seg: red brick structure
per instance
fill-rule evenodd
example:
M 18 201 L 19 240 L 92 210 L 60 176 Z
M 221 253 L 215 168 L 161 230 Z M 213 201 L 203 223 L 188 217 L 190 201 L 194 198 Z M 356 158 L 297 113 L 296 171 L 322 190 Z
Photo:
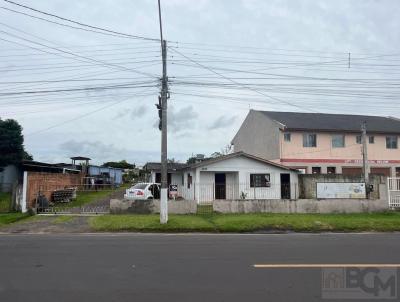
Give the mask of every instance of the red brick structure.
M 63 189 L 69 187 L 81 186 L 82 184 L 83 174 L 68 174 L 56 173 L 34 172 L 27 172 L 27 208 L 34 208 L 36 204 L 36 199 L 39 192 L 43 194 L 49 200 L 51 200 L 51 195 L 54 190 Z

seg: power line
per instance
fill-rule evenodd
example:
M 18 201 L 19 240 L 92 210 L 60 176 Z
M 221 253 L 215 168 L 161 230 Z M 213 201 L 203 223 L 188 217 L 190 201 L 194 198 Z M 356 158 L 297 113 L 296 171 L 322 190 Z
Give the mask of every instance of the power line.
M 63 17 L 50 13 L 39 10 L 13 1 L 7 0 L 2 0 L 10 4 L 25 8 L 26 9 L 55 18 L 75 24 L 85 27 L 110 33 L 119 35 L 136 39 L 140 39 L 144 40 L 153 41 L 159 42 L 159 39 L 151 38 L 140 36 L 123 33 L 116 31 L 87 24 Z
M 305 109 L 301 107 L 286 101 L 280 99 L 261 92 L 258 90 L 250 87 L 244 86 L 241 83 L 234 80 L 218 72 L 217 72 L 211 68 L 197 62 L 189 57 L 188 57 L 175 49 L 171 48 L 171 50 L 179 54 L 184 57 L 190 61 L 203 68 L 208 70 L 213 73 L 237 85 L 253 91 L 257 93 L 267 97 L 273 100 L 281 102 L 286 104 L 300 109 Z M 312 109 L 307 109 L 310 111 L 316 112 L 318 112 Z
M 158 87 L 155 85 L 112 85 L 110 86 L 89 87 L 83 88 L 62 89 L 50 90 L 44 90 L 30 91 L 12 92 L 4 93 L 0 93 L 0 97 L 9 96 L 19 95 L 30 94 L 37 94 L 56 93 L 60 92 L 81 91 L 89 91 L 93 90 L 97 91 L 100 90 L 118 89 L 137 88 L 141 88 Z
M 157 78 L 157 77 L 151 74 L 122 66 L 116 64 L 110 63 L 103 61 L 76 54 L 72 52 L 63 50 L 58 48 L 46 45 L 42 43 L 31 40 L 0 30 L 1 33 L 4 33 L 8 35 L 28 42 L 34 44 L 38 45 L 70 55 L 74 57 L 81 58 L 88 61 L 83 61 L 84 62 L 90 61 L 95 63 L 100 64 L 106 67 L 107 66 L 134 72 L 140 74 L 145 75 L 149 77 L 153 77 Z M 31 46 L 1 38 L 0 39 L 0 40 L 20 45 L 38 50 L 45 52 L 47 52 L 47 51 L 39 49 L 36 48 Z M 78 60 L 80 61 L 82 62 L 82 60 Z M 74 58 L 69 58 L 72 59 Z
M 93 114 L 108 108 L 126 101 L 130 99 L 131 98 L 127 98 L 127 99 L 122 100 L 102 107 L 92 111 L 90 111 L 77 117 L 67 120 L 64 121 L 48 127 L 41 129 L 37 131 L 26 134 L 25 136 L 30 136 L 35 135 L 42 132 L 47 131 L 71 122 L 75 121 Z

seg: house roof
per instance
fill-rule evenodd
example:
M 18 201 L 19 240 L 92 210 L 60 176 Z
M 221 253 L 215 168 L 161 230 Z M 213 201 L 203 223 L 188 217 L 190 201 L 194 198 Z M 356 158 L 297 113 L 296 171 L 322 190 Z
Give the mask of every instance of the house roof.
M 91 160 L 91 158 L 80 156 L 74 156 L 76 157 L 72 157 L 69 159 L 76 160 Z
M 200 167 L 218 162 L 229 159 L 237 157 L 245 157 L 254 160 L 273 166 L 286 170 L 297 171 L 296 169 L 293 169 L 283 165 L 264 159 L 241 151 L 221 156 L 214 158 L 208 159 L 198 163 L 188 166 L 188 168 L 195 168 Z
M 360 115 L 340 114 L 312 113 L 288 112 L 258 111 L 271 119 L 276 121 L 283 125 L 286 130 L 308 130 L 354 132 L 361 132 L 361 123 L 366 122 L 367 132 L 378 133 L 400 133 L 400 119 L 391 117 Z
M 198 163 L 193 164 L 177 163 L 168 163 L 168 171 L 176 171 L 200 167 L 218 162 L 229 159 L 242 156 L 251 159 L 273 166 L 286 170 L 297 171 L 297 170 L 265 159 L 255 156 L 241 151 L 217 157 L 204 160 Z M 144 165 L 144 170 L 155 171 L 161 171 L 161 163 L 157 162 L 149 162 Z
M 143 167 L 144 170 L 155 171 L 160 171 L 161 169 L 161 163 L 157 162 L 147 162 Z M 187 167 L 189 165 L 185 163 L 168 163 L 167 165 L 168 171 L 174 171 L 183 169 Z
M 58 164 L 53 164 L 35 161 L 24 160 L 21 165 L 23 170 L 26 171 L 50 172 L 53 173 L 62 173 L 64 172 L 64 168 Z M 70 169 L 69 169 L 68 173 L 78 173 L 81 171 Z

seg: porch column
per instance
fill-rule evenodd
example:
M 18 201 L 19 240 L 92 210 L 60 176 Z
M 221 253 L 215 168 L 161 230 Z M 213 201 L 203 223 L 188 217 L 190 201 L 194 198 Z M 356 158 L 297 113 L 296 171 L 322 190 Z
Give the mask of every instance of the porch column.
M 21 211 L 22 213 L 26 213 L 27 211 L 27 202 L 28 204 L 27 198 L 28 180 L 28 172 L 26 171 L 24 171 L 23 176 L 23 185 L 22 198 L 22 202 L 20 206 L 21 207 Z
M 200 201 L 200 169 L 198 168 L 196 168 L 195 173 L 195 182 L 194 180 L 195 186 L 195 199 L 198 205 Z

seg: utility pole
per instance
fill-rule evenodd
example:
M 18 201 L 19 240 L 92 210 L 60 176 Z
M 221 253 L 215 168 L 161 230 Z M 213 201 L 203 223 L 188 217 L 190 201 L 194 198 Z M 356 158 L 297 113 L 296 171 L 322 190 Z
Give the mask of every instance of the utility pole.
M 366 123 L 367 122 L 363 122 L 361 126 L 362 138 L 362 147 L 363 167 L 363 171 L 364 181 L 366 185 L 366 189 L 367 195 L 368 197 L 368 193 L 369 187 L 368 189 L 369 182 L 368 167 L 368 163 L 367 144 Z
M 161 95 L 158 106 L 156 105 L 161 111 L 160 118 L 161 119 L 159 127 L 161 131 L 161 183 L 160 206 L 160 223 L 165 225 L 168 221 L 168 187 L 167 156 L 167 109 L 168 89 L 167 66 L 167 42 L 163 39 L 162 24 L 161 11 L 161 7 L 160 0 L 158 0 L 159 17 L 160 31 L 160 37 L 162 56 L 162 74 L 161 85 Z

